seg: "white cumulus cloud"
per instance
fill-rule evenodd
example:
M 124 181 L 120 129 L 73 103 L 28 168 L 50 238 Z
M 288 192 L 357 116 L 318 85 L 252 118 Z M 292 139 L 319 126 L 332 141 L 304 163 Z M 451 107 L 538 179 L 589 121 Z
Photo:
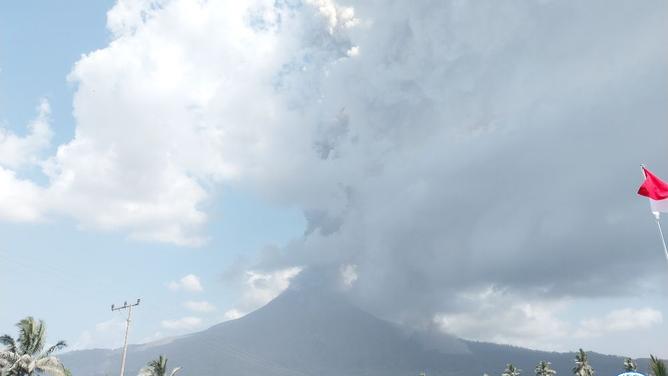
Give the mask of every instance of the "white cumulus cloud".
M 49 146 L 53 134 L 49 123 L 50 105 L 46 99 L 42 99 L 37 108 L 37 116 L 28 126 L 28 135 L 20 136 L 12 132 L 0 127 L 0 192 L 0 221 L 25 222 L 43 221 L 49 205 L 47 190 L 28 179 L 21 178 L 17 173 L 24 167 L 28 167 L 38 165 L 43 162 L 42 154 Z
M 236 309 L 230 309 L 224 313 L 223 318 L 222 316 L 222 321 L 227 321 L 237 319 L 242 317 L 246 314 Z
M 247 271 L 235 281 L 240 292 L 240 297 L 235 307 L 225 312 L 224 316 L 224 320 L 233 319 L 238 318 L 263 306 L 273 299 L 286 289 L 290 284 L 290 280 L 299 273 L 302 269 L 298 267 L 292 267 L 269 273 L 263 273 L 255 271 Z
M 312 152 L 310 135 L 319 115 L 305 108 L 318 101 L 319 81 L 325 76 L 326 68 L 340 61 L 352 47 L 346 32 L 355 25 L 354 11 L 330 1 L 311 1 L 298 8 L 280 6 L 269 0 L 254 0 L 246 2 L 197 2 L 180 0 L 166 1 L 156 8 L 153 1 L 120 0 L 108 13 L 107 25 L 114 38 L 107 47 L 85 54 L 73 67 L 69 79 L 77 88 L 73 102 L 76 131 L 72 140 L 58 147 L 56 153 L 41 164 L 48 181 L 46 189 L 34 193 L 50 203 L 48 209 L 37 207 L 39 214 L 64 214 L 78 220 L 80 228 L 125 232 L 129 238 L 141 241 L 171 243 L 183 246 L 200 246 L 210 239 L 202 230 L 209 217 L 205 205 L 220 184 L 242 182 L 268 195 L 281 195 L 294 189 L 284 184 L 304 166 L 301 156 Z M 0 136 L 4 150 L 0 155 L 0 164 L 14 168 L 33 162 L 35 153 L 50 139 L 45 103 L 29 137 L 23 138 L 4 132 Z M 9 220 L 36 219 L 38 214 L 8 215 Z M 266 179 L 285 186 L 278 189 L 267 188 Z M 16 201 L 16 206 L 30 204 L 27 199 Z
M 15 170 L 27 165 L 34 165 L 39 163 L 41 159 L 40 156 L 43 151 L 50 146 L 50 142 L 53 135 L 49 122 L 50 106 L 49 102 L 45 99 L 41 99 L 37 109 L 38 115 L 28 126 L 29 133 L 23 137 L 17 135 L 9 131 L 0 128 L 0 165 Z
M 73 350 L 78 350 L 88 348 L 117 348 L 123 345 L 123 334 L 126 328 L 126 321 L 119 317 L 115 317 L 106 321 L 96 324 L 94 328 L 89 330 L 85 330 L 80 334 L 69 348 Z
M 31 222 L 40 221 L 45 219 L 43 211 L 44 205 L 44 189 L 35 184 L 31 181 L 18 178 L 15 171 L 4 168 L 0 165 L 0 189 L 2 192 L 0 195 L 0 220 L 16 222 Z
M 190 274 L 185 276 L 178 281 L 172 281 L 166 284 L 170 290 L 175 291 L 200 292 L 203 290 L 199 277 L 193 274 Z

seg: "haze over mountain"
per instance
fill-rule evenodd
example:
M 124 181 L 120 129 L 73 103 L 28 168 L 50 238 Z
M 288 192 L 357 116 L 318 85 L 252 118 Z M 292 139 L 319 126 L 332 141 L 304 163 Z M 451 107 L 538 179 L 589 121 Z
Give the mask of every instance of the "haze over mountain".
M 343 294 L 323 286 L 305 287 L 297 285 L 289 288 L 267 305 L 241 318 L 216 325 L 204 331 L 186 336 L 129 347 L 125 375 L 136 375 L 143 365 L 163 353 L 169 358 L 169 367 L 183 366 L 182 375 L 212 376 L 221 375 L 271 376 L 278 375 L 417 375 L 420 371 L 431 375 L 465 375 L 500 374 L 509 361 L 530 373 L 540 360 L 550 360 L 560 376 L 571 372 L 573 353 L 549 353 L 510 346 L 466 341 L 441 333 L 419 333 L 375 317 L 352 304 Z M 117 373 L 122 350 L 93 349 L 70 352 L 62 355 L 61 360 L 77 376 L 94 376 Z M 613 375 L 620 372 L 623 358 L 590 353 L 590 361 L 600 375 Z

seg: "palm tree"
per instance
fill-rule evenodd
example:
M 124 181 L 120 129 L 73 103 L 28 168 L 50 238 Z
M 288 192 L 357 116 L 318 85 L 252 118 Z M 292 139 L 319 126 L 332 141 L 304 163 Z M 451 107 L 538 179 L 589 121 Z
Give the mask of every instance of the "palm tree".
M 631 358 L 625 358 L 624 363 L 624 371 L 627 372 L 637 371 L 637 363 Z
M 663 361 L 658 358 L 653 356 L 654 355 L 650 355 L 650 366 L 649 366 L 651 374 L 655 376 L 668 376 L 668 373 L 666 365 Z
M 542 361 L 536 366 L 535 370 L 536 376 L 554 376 L 556 373 L 556 371 L 549 368 L 551 364 L 550 362 Z
M 167 362 L 167 358 L 163 355 L 160 355 L 158 360 L 152 360 L 145 366 L 140 370 L 139 376 L 167 376 L 166 372 L 167 368 L 166 366 Z M 170 376 L 174 376 L 183 367 L 175 367 L 169 375 Z
M 0 366 L 4 371 L 3 373 L 9 376 L 35 376 L 35 372 L 45 373 L 55 376 L 65 376 L 65 368 L 58 359 L 51 354 L 67 346 L 64 340 L 59 342 L 45 350 L 44 349 L 46 338 L 46 326 L 43 320 L 37 320 L 32 317 L 27 317 L 15 325 L 19 328 L 19 336 L 16 341 L 9 335 L 0 336 L 0 344 L 4 345 L 5 349 L 0 351 Z
M 507 364 L 507 369 L 503 372 L 502 376 L 519 376 L 522 372 L 522 370 L 521 369 L 517 369 L 511 362 L 511 364 Z
M 584 349 L 579 349 L 579 351 L 576 355 L 574 360 L 575 364 L 572 371 L 577 376 L 593 376 L 595 372 L 592 366 L 588 364 L 587 354 L 582 350 Z

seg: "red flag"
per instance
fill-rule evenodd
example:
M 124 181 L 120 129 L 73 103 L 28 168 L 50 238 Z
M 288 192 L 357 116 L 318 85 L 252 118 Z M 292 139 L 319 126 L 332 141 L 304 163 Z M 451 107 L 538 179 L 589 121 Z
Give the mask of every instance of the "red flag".
M 668 198 L 668 183 L 661 180 L 654 175 L 649 171 L 643 167 L 646 179 L 639 189 L 638 194 L 649 198 L 655 200 L 663 200 Z

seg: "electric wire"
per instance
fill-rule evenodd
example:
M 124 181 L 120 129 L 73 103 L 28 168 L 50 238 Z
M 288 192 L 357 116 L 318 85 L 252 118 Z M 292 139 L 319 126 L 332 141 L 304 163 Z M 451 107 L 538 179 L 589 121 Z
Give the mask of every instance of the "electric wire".
M 200 334 L 207 342 L 208 347 L 222 352 L 228 355 L 258 366 L 263 367 L 282 374 L 300 376 L 309 376 L 308 374 L 298 371 L 273 363 L 218 339 L 214 340 L 200 332 Z M 42 269 L 36 269 L 34 265 L 30 265 L 1 256 L 0 257 L 32 270 L 37 270 L 53 277 L 73 284 L 72 278 L 66 278 L 47 272 Z M 68 288 L 62 285 L 53 285 L 68 291 L 94 298 L 102 299 L 102 296 Z M 162 310 L 157 306 L 149 302 L 144 301 L 145 304 L 151 307 L 150 310 L 156 313 L 162 313 Z M 186 327 L 192 330 L 197 330 L 198 328 L 185 323 Z M 154 315 L 148 316 L 156 321 L 160 320 Z M 144 311 L 140 310 L 134 314 L 138 313 L 142 316 Z M 33 259 L 33 262 L 40 262 Z M 49 280 L 51 284 L 54 281 Z
M 33 272 L 37 271 L 43 274 L 78 287 L 88 286 L 79 290 L 60 284 L 55 284 L 52 279 L 40 278 L 48 281 L 51 285 L 70 292 L 86 296 L 100 301 L 110 298 L 90 290 L 90 286 L 94 285 L 103 290 L 109 295 L 121 296 L 114 289 L 67 271 L 62 267 L 51 265 L 39 260 L 0 247 L 0 258 L 27 269 Z M 206 341 L 205 345 L 209 348 L 257 366 L 262 367 L 281 374 L 297 376 L 311 376 L 309 374 L 282 366 L 262 358 L 247 351 L 239 348 L 218 338 L 214 339 L 207 335 L 203 331 L 198 333 Z M 158 322 L 157 314 L 163 314 L 163 309 L 143 299 L 143 302 L 153 314 L 149 315 L 144 310 L 137 310 L 134 315 L 146 316 Z M 11 254 L 15 257 L 23 258 L 30 261 L 30 265 L 2 254 Z M 191 330 L 199 330 L 194 326 L 184 322 L 184 326 Z M 17 274 L 24 274 L 14 270 L 6 269 Z M 39 273 L 32 276 L 40 277 Z

